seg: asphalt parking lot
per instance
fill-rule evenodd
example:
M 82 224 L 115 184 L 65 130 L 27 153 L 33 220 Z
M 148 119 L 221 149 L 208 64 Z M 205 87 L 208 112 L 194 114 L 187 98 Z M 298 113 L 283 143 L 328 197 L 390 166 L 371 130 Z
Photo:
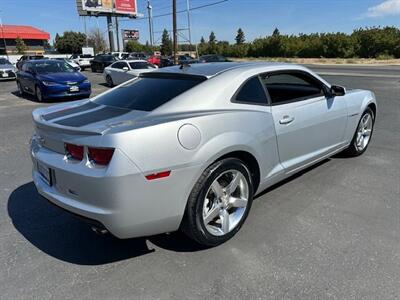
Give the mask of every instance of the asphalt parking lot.
M 166 234 L 148 238 L 120 240 L 107 236 L 98 236 L 86 225 L 50 205 L 37 194 L 31 179 L 31 163 L 28 151 L 28 144 L 32 131 L 30 111 L 39 106 L 52 103 L 40 104 L 30 97 L 17 97 L 15 81 L 0 82 L 0 299 L 83 299 L 96 298 L 119 299 L 240 299 L 399 299 L 400 290 L 400 67 L 322 67 L 313 67 L 331 82 L 351 88 L 373 89 L 378 99 L 378 113 L 373 139 L 366 153 L 360 157 L 348 159 L 339 156 L 328 159 L 268 190 L 256 199 L 244 227 L 231 241 L 216 248 L 202 249 L 179 233 Z M 101 75 L 86 72 L 93 84 L 93 92 L 97 94 L 107 89 Z

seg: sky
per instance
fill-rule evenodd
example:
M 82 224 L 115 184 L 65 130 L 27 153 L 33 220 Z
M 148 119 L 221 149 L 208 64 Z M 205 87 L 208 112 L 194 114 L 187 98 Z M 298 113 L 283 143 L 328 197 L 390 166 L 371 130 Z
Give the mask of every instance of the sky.
M 191 14 L 192 42 L 198 42 L 203 35 L 207 41 L 210 32 L 214 31 L 218 40 L 227 40 L 233 43 L 238 27 L 242 28 L 248 41 L 271 34 L 276 26 L 282 34 L 293 34 L 319 32 L 342 32 L 351 33 L 355 28 L 370 26 L 393 26 L 400 27 L 400 0 L 228 0 L 215 5 L 193 10 Z M 0 0 L 0 16 L 4 24 L 23 25 L 32 25 L 50 33 L 52 40 L 56 33 L 62 33 L 69 30 L 84 31 L 84 23 L 83 18 L 78 16 L 76 7 L 75 0 Z M 149 38 L 148 18 L 136 19 L 120 18 L 120 29 L 138 29 L 140 33 L 140 42 L 145 43 Z M 159 42 L 163 28 L 172 29 L 172 15 L 160 17 L 154 17 L 155 40 Z M 154 16 L 170 13 L 172 9 L 172 0 L 151 0 Z M 98 27 L 106 34 L 107 30 L 104 16 L 87 18 L 88 32 Z M 219 0 L 189 0 L 191 8 L 212 3 L 219 2 Z M 178 28 L 187 28 L 187 16 L 184 12 L 178 15 Z M 146 0 L 137 0 L 139 13 L 147 17 Z M 186 9 L 186 0 L 177 0 L 178 11 Z M 186 31 L 182 31 L 180 42 L 184 42 L 188 35 Z

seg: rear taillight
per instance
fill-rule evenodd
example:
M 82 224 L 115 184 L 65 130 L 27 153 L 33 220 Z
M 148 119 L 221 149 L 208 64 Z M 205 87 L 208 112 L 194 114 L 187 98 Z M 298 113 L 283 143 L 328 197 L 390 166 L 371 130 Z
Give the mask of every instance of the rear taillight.
M 89 160 L 97 164 L 102 165 L 108 165 L 110 162 L 112 158 L 114 152 L 114 148 L 100 148 L 88 147 L 88 154 Z
M 84 148 L 83 146 L 66 143 L 65 144 L 65 148 L 67 156 L 74 159 L 82 161 L 84 154 Z

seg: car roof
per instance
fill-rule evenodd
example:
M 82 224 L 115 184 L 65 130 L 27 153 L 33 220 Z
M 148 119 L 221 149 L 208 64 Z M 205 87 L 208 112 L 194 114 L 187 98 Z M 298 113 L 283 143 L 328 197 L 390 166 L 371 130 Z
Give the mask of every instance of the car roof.
M 218 62 L 214 63 L 202 63 L 168 67 L 162 68 L 157 71 L 157 73 L 171 73 L 193 75 L 204 76 L 210 78 L 222 73 L 233 70 L 240 71 L 245 71 L 256 68 L 265 69 L 267 68 L 272 70 L 277 69 L 282 69 L 282 67 L 289 67 L 299 69 L 303 69 L 303 67 L 296 65 L 283 63 L 271 62 Z
M 119 62 L 123 61 L 124 62 L 130 63 L 135 62 L 142 62 L 149 63 L 145 60 L 141 60 L 135 59 L 137 60 L 120 60 Z

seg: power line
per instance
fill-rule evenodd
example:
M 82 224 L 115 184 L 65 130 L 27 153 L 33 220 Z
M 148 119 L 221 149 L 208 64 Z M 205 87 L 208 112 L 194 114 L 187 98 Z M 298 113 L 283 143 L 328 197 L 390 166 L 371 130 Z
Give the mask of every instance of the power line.
M 190 8 L 189 11 L 197 10 L 200 9 L 216 5 L 229 1 L 230 0 L 222 0 L 198 6 Z M 172 15 L 172 13 L 166 13 L 164 14 L 154 15 L 153 18 L 163 17 Z M 180 10 L 176 12 L 178 14 L 183 13 L 187 13 L 187 9 L 183 9 L 185 10 Z M 142 17 L 135 20 L 141 20 L 148 19 L 148 17 Z M 129 20 L 120 20 L 123 21 L 131 21 Z

